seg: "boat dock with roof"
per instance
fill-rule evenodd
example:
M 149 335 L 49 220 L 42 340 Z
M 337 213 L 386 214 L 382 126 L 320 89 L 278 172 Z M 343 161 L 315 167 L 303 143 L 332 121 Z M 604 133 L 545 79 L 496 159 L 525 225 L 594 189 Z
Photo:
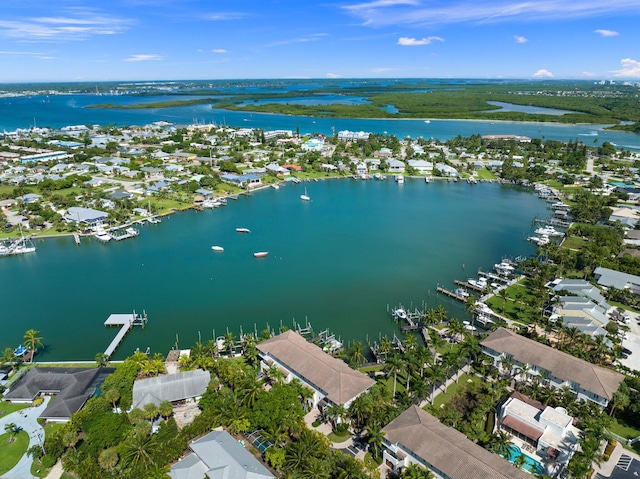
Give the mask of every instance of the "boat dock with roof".
M 105 326 L 120 326 L 120 329 L 112 341 L 103 353 L 109 358 L 110 358 L 129 331 L 134 326 L 141 326 L 144 328 L 148 320 L 146 312 L 143 311 L 143 315 L 137 314 L 133 310 L 133 313 L 121 314 L 111 314 L 104 323 Z

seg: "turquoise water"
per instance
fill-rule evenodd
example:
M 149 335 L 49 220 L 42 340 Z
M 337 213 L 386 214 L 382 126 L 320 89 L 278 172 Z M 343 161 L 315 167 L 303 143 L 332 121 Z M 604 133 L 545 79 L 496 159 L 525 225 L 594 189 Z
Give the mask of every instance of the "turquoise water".
M 411 136 L 446 140 L 459 135 L 465 137 L 477 134 L 510 134 L 563 141 L 576 140 L 597 131 L 599 136 L 585 140 L 590 144 L 597 139 L 599 144 L 608 141 L 623 149 L 640 150 L 640 135 L 624 132 L 602 130 L 605 125 L 536 123 L 518 122 L 447 120 L 432 120 L 428 125 L 422 120 L 399 120 L 298 117 L 284 115 L 237 112 L 215 109 L 207 104 L 170 108 L 154 108 L 129 110 L 109 109 L 89 109 L 84 106 L 101 103 L 128 104 L 164 101 L 178 99 L 192 99 L 197 97 L 163 96 L 140 97 L 136 96 L 103 96 L 75 94 L 71 95 L 0 98 L 0 129 L 9 131 L 34 126 L 59 128 L 67 125 L 90 124 L 142 125 L 162 120 L 178 124 L 190 124 L 195 121 L 269 130 L 286 129 L 295 131 L 298 127 L 301 133 L 321 133 L 327 135 L 343 130 L 362 131 L 390 134 L 400 137 Z
M 574 111 L 557 109 L 524 105 L 519 105 L 510 103 L 495 101 L 486 101 L 490 104 L 502 108 L 495 110 L 490 110 L 490 112 L 519 112 L 529 114 L 543 114 L 555 116 L 559 116 L 570 113 L 581 113 Z
M 543 467 L 540 462 L 523 453 L 519 447 L 514 444 L 510 444 L 508 448 L 508 455 L 504 457 L 510 461 L 510 462 L 514 463 L 519 456 L 523 454 L 526 459 L 522 467 L 533 474 L 542 474 L 545 472 Z
M 145 225 L 137 238 L 105 244 L 86 237 L 78 247 L 71 238 L 38 240 L 36 254 L 1 259 L 0 270 L 2 346 L 18 346 L 26 329 L 40 330 L 47 346 L 40 360 L 92 359 L 107 346 L 117 331 L 102 326 L 109 314 L 145 309 L 150 317 L 148 327 L 131 331 L 114 357 L 122 358 L 138 348 L 166 353 L 178 338 L 181 347 L 189 347 L 201 336 L 204 341 L 229 331 L 275 328 L 308 319 L 317 331 L 328 327 L 346 341 L 399 332 L 386 313 L 387 305 L 420 306 L 423 301 L 431 308 L 442 302 L 456 317 L 465 315 L 462 307 L 434 294 L 437 284 L 453 289 L 453 280 L 475 275 L 478 267 L 488 270 L 504 256 L 532 255 L 534 248 L 524 240 L 530 234 L 533 217 L 549 215 L 544 202 L 529 191 L 497 184 L 433 183 L 409 179 L 402 187 L 391 180 L 366 182 L 347 179 L 286 185 L 278 190 L 269 188 L 240 199 L 223 208 L 174 214 L 156 225 Z M 268 258 L 254 259 L 255 251 L 269 251 Z M 251 228 L 251 234 L 237 234 L 236 227 Z M 311 202 L 299 200 L 306 186 Z M 212 244 L 225 247 L 221 254 L 211 250 Z

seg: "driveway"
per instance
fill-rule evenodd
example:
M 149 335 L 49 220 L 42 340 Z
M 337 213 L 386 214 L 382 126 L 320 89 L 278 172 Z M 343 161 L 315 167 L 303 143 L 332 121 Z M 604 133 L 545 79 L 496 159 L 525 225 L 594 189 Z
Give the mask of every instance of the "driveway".
M 39 407 L 29 407 L 12 413 L 0 418 L 0 431 L 4 432 L 4 428 L 6 424 L 13 423 L 22 428 L 29 436 L 29 447 L 39 443 L 40 441 L 44 441 L 44 430 L 36 420 L 46 408 L 48 403 L 51 398 L 47 396 Z M 36 477 L 29 473 L 33 460 L 25 453 L 16 466 L 11 470 L 3 475 L 1 479 L 31 479 Z

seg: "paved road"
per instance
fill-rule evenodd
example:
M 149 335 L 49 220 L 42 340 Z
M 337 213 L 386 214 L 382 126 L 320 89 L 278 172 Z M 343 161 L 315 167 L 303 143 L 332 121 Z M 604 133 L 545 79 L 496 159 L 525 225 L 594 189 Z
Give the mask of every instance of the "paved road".
M 0 419 L 0 431 L 4 432 L 4 427 L 6 424 L 13 423 L 22 428 L 29 436 L 29 448 L 40 441 L 44 441 L 44 430 L 36 420 L 45 409 L 51 397 L 45 397 L 45 401 L 39 407 L 31 407 L 17 411 L 1 418 Z M 33 459 L 25 454 L 14 468 L 2 476 L 2 479 L 29 479 L 36 478 L 30 472 Z

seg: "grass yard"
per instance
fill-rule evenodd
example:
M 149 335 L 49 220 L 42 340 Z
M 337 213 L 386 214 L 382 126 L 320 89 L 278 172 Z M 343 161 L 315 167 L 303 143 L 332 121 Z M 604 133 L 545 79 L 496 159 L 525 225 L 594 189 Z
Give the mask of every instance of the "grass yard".
M 496 178 L 496 176 L 490 171 L 484 168 L 482 169 L 477 171 L 477 176 L 479 179 L 488 180 L 492 180 Z
M 5 402 L 0 402 L 0 417 L 3 417 L 16 411 L 29 407 L 29 404 L 17 404 Z
M 609 431 L 620 436 L 625 438 L 630 439 L 640 436 L 640 430 L 637 429 L 622 422 L 617 418 L 612 418 L 613 420 L 611 424 L 608 428 Z
M 453 395 L 460 390 L 465 387 L 469 380 L 476 383 L 480 383 L 482 379 L 476 376 L 467 374 L 464 374 L 459 377 L 458 383 L 454 383 L 450 385 L 444 393 L 442 392 L 439 393 L 434 400 L 433 406 L 425 405 L 425 410 L 431 407 L 434 409 L 437 409 L 448 403 Z
M 11 470 L 16 465 L 27 450 L 29 442 L 29 437 L 27 433 L 22 431 L 17 434 L 14 442 L 7 444 L 10 437 L 10 433 L 0 434 L 0 476 Z
M 571 236 L 566 238 L 562 244 L 562 247 L 573 250 L 580 250 L 588 244 L 588 241 L 576 236 Z

